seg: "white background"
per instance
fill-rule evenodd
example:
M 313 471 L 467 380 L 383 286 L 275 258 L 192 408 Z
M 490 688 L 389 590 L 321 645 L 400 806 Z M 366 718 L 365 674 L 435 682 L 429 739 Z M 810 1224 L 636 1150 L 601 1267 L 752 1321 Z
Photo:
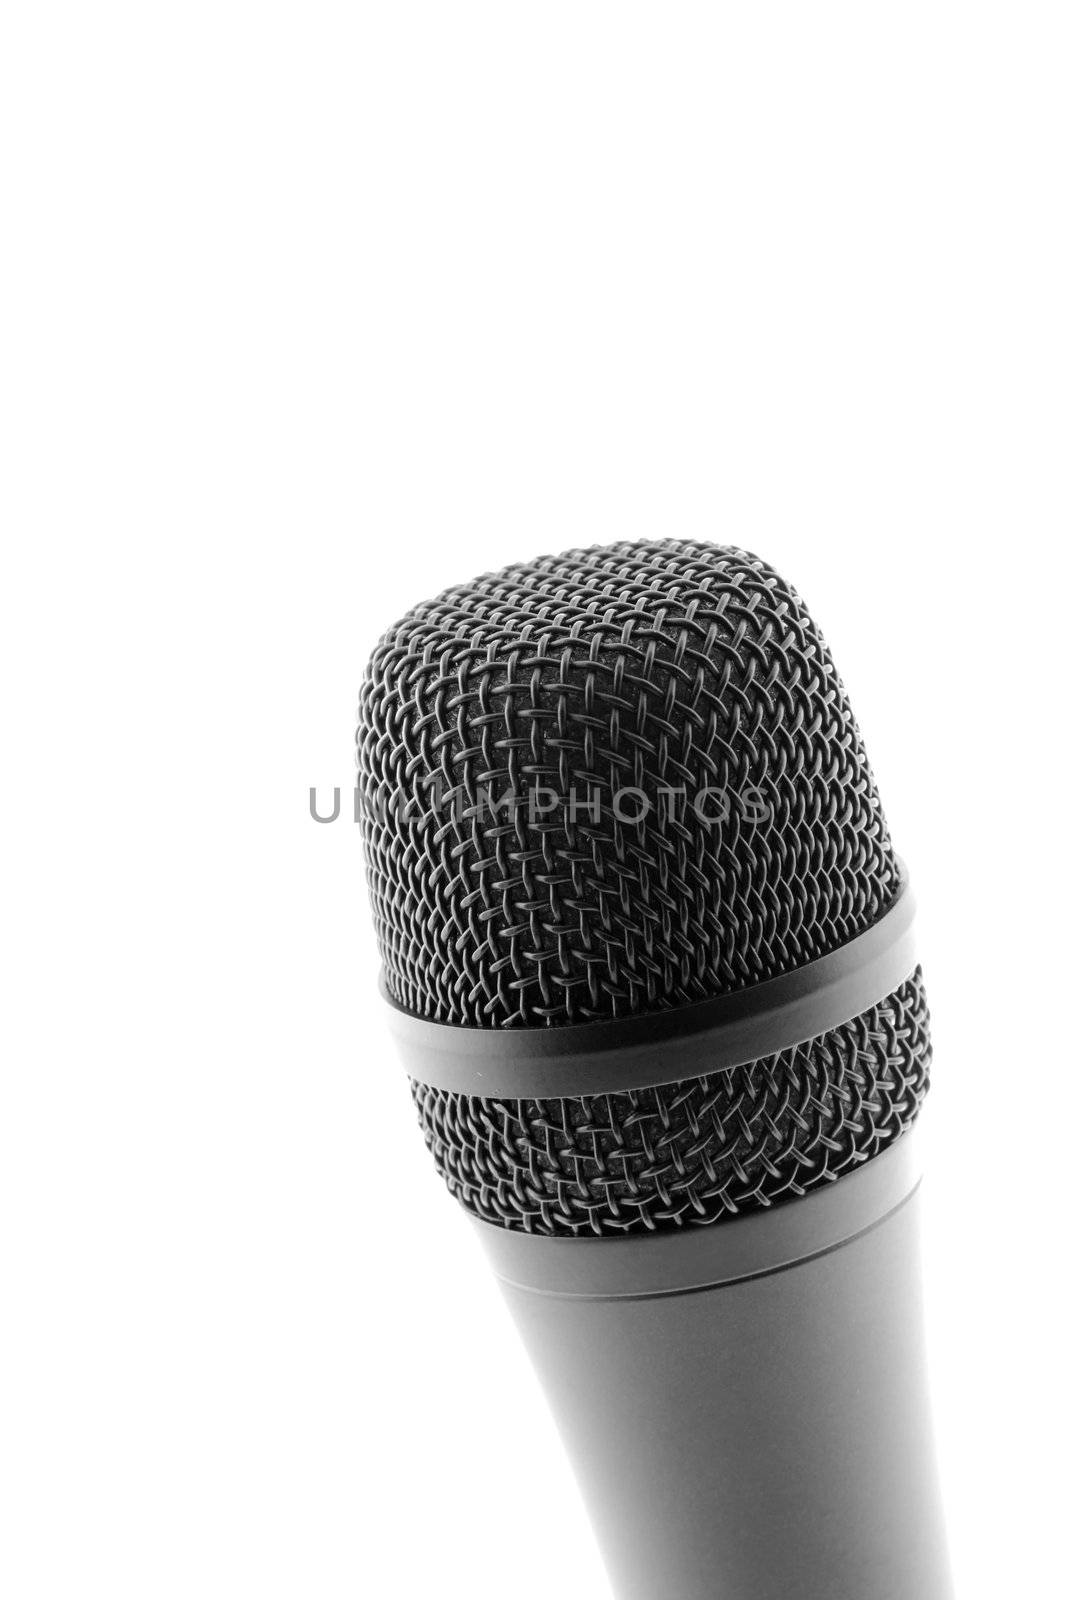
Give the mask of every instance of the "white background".
M 609 1600 L 596 1555 L 547 1414 L 464 1220 L 434 1176 L 384 1031 L 356 828 L 311 823 L 307 789 L 349 785 L 356 686 L 376 635 L 413 602 L 489 567 L 579 543 L 662 534 L 711 537 L 759 549 L 799 586 L 827 634 L 863 725 L 896 841 L 917 885 L 937 1048 L 929 1133 L 927 1243 L 934 1382 L 961 1600 L 1068 1594 L 1067 803 L 1068 470 L 1071 271 L 1067 11 L 1059 4 L 511 4 L 13 3 L 0 23 L 3 755 L 4 1056 L 0 1148 L 0 1585 L 6 1600 L 386 1596 Z

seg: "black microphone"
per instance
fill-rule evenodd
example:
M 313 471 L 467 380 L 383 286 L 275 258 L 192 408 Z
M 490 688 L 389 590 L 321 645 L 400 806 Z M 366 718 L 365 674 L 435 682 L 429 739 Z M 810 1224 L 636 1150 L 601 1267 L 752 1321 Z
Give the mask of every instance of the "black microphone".
M 556 1415 L 619 1600 L 950 1600 L 951 1588 L 930 1418 L 920 1296 L 916 1121 L 930 1081 L 930 1020 L 912 938 L 913 904 L 848 701 L 825 644 L 798 595 L 762 560 L 741 550 L 679 539 L 596 546 L 505 568 L 416 607 L 380 640 L 365 675 L 356 748 L 367 871 L 389 1009 L 425 1139 L 450 1192 L 472 1216 Z

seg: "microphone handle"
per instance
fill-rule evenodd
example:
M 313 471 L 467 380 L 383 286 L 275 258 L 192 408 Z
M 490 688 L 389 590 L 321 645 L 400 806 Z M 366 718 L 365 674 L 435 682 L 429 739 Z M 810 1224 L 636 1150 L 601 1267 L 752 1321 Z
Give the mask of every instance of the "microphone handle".
M 912 1131 L 855 1173 L 772 1210 L 703 1228 L 613 1240 L 534 1237 L 475 1222 L 551 1406 L 586 1502 L 617 1600 L 951 1600 L 952 1591 L 931 1425 L 921 1300 L 917 1135 Z

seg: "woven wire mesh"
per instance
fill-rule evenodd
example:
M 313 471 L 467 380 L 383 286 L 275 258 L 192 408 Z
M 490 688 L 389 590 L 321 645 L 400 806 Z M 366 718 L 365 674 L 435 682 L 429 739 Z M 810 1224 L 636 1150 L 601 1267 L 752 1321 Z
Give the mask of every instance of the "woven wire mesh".
M 737 990 L 811 962 L 865 931 L 895 898 L 901 878 L 857 726 L 826 646 L 798 595 L 762 560 L 736 548 L 668 540 L 593 547 L 506 568 L 418 605 L 379 641 L 362 684 L 357 763 L 368 879 L 386 986 L 400 1006 L 431 1021 L 480 1027 L 553 1026 L 660 1011 Z M 708 1220 L 800 1193 L 873 1154 L 910 1120 L 926 1087 L 927 1019 L 921 984 L 913 981 L 870 1014 L 798 1051 L 669 1089 L 548 1103 L 472 1100 L 414 1086 L 425 1135 L 449 1183 L 466 1205 L 495 1221 L 544 1231 L 595 1232 Z
M 483 1026 L 558 1024 L 663 1009 L 739 988 L 808 962 L 864 931 L 899 887 L 897 867 L 858 730 L 827 648 L 796 592 L 760 559 L 736 549 L 671 540 L 572 551 L 486 576 L 415 608 L 382 638 L 369 664 L 362 692 L 357 758 L 370 890 L 388 988 L 402 1006 L 432 1020 Z M 629 790 L 617 810 L 649 813 L 634 825 L 614 814 L 613 801 Z M 550 815 L 540 814 L 542 791 L 561 801 Z M 749 799 L 757 796 L 767 815 L 751 821 Z M 583 807 L 598 794 L 600 815 Z
M 852 1170 L 887 1147 L 912 1124 L 928 1087 L 930 1054 L 929 1019 L 921 976 L 917 973 L 872 1010 L 808 1043 L 729 1071 L 642 1091 L 548 1101 L 480 1099 L 413 1084 L 413 1093 L 426 1141 L 451 1192 L 467 1209 L 490 1222 L 535 1233 L 582 1236 L 613 1235 L 713 1223 L 789 1200 Z

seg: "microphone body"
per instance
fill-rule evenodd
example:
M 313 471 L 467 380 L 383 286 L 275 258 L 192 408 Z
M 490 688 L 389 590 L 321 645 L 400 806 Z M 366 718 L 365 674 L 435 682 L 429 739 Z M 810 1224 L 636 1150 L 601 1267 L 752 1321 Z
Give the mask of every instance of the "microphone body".
M 929 1015 L 912 937 L 913 902 L 903 865 L 894 854 L 859 732 L 823 640 L 795 591 L 760 559 L 733 548 L 670 540 L 576 551 L 503 570 L 419 606 L 383 637 L 365 675 L 357 746 L 366 860 L 392 1024 L 426 1142 L 452 1194 L 471 1215 L 558 1422 L 619 1600 L 952 1600 L 928 1394 L 920 1290 L 917 1118 L 929 1085 Z
M 502 1290 L 555 1415 L 618 1600 L 949 1600 L 952 1594 L 930 1424 L 919 1277 L 917 1134 L 910 1134 L 867 1167 L 805 1201 L 668 1241 L 658 1237 L 614 1242 L 530 1239 L 477 1223 Z

